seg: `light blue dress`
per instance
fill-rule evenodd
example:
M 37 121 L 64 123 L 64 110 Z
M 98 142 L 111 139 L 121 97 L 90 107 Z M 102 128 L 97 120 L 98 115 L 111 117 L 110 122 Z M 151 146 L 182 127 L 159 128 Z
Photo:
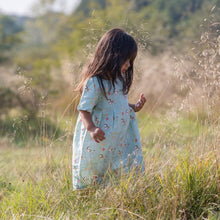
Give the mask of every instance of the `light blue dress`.
M 127 95 L 124 95 L 122 91 L 122 83 L 118 79 L 114 89 L 112 85 L 110 87 L 107 80 L 103 80 L 106 91 L 107 99 L 101 91 L 100 88 L 97 77 L 91 77 L 85 84 L 79 105 L 76 109 L 91 112 L 94 124 L 105 132 L 105 140 L 99 143 L 95 142 L 91 137 L 89 132 L 85 129 L 79 114 L 77 121 L 73 141 L 73 155 L 72 159 L 73 177 L 73 188 L 78 189 L 83 188 L 92 183 L 101 181 L 110 175 L 118 175 L 122 172 L 125 173 L 134 168 L 142 172 L 144 169 L 143 158 L 139 132 L 136 117 L 133 110 L 130 106 L 129 108 Z

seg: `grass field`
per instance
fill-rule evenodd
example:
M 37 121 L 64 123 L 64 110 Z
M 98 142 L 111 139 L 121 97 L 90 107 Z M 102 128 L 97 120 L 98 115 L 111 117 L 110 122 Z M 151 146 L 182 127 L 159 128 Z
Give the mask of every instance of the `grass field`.
M 2 137 L 0 143 L 0 219 L 220 219 L 220 153 L 219 147 L 220 137 L 218 120 L 201 119 L 192 115 L 171 117 L 153 116 L 139 113 L 138 117 L 145 160 L 145 174 L 137 176 L 131 173 L 126 176 L 122 176 L 117 185 L 111 184 L 112 175 L 107 187 L 93 186 L 85 190 L 77 191 L 72 191 L 71 166 L 71 150 L 73 125 L 70 125 L 64 138 L 58 138 L 54 141 L 43 136 L 40 140 L 31 140 L 24 146 L 18 146 L 13 142 L 9 142 L 10 138 Z

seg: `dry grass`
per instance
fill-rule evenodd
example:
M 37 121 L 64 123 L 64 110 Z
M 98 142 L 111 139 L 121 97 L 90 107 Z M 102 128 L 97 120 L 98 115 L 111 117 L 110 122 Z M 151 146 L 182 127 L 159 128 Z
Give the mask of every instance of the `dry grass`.
M 219 122 L 212 124 L 207 124 L 192 118 L 180 118 L 179 122 L 172 118 L 166 118 L 148 117 L 144 114 L 139 116 L 144 155 L 145 155 L 145 174 L 136 176 L 133 172 L 118 179 L 118 185 L 112 184 L 113 176 L 109 179 L 107 187 L 97 186 L 91 186 L 87 190 L 77 191 L 72 191 L 71 172 L 71 151 L 72 137 L 67 135 L 66 141 L 60 140 L 55 141 L 47 140 L 42 145 L 19 148 L 11 144 L 7 144 L 6 140 L 2 142 L 0 161 L 0 187 L 1 191 L 0 200 L 0 218 L 5 219 L 90 219 L 199 219 L 207 218 L 216 219 L 220 210 L 220 170 L 219 133 Z
M 7 219 L 220 219 L 220 137 L 219 130 L 220 126 L 219 115 L 219 60 L 220 42 L 219 37 L 210 30 L 206 30 L 198 43 L 198 50 L 185 56 L 174 56 L 167 52 L 156 57 L 140 52 L 136 64 L 136 73 L 134 85 L 131 92 L 131 101 L 136 101 L 140 92 L 144 92 L 148 100 L 146 109 L 149 110 L 138 114 L 138 118 L 145 161 L 145 171 L 143 175 L 136 175 L 132 172 L 118 179 L 118 184 L 113 184 L 114 176 L 110 176 L 110 180 L 105 187 L 96 185 L 81 191 L 72 191 L 71 165 L 72 139 L 74 121 L 71 108 L 74 108 L 75 97 L 72 93 L 73 85 L 79 77 L 75 72 L 80 72 L 82 65 L 81 61 L 72 66 L 65 61 L 62 68 L 67 89 L 58 100 L 44 100 L 38 115 L 40 135 L 34 139 L 28 138 L 32 131 L 29 124 L 25 124 L 27 131 L 17 127 L 20 133 L 27 138 L 23 147 L 19 147 L 11 141 L 14 136 L 1 138 L 0 145 L 0 219 Z M 49 136 L 48 134 L 49 127 L 47 119 L 50 115 L 56 123 L 56 127 Z M 61 128 L 64 132 L 55 137 L 56 130 Z M 21 121 L 26 119 L 20 116 L 14 124 Z M 62 108 L 62 114 L 56 114 Z

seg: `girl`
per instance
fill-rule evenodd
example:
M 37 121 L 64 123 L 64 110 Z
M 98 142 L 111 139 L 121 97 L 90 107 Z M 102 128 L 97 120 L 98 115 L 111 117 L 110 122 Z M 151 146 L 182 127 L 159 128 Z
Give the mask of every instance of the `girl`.
M 144 167 L 139 133 L 135 113 L 141 109 L 146 101 L 145 97 L 142 93 L 137 104 L 129 104 L 127 96 L 133 79 L 133 63 L 137 53 L 137 45 L 135 41 L 131 36 L 120 29 L 112 29 L 104 34 L 97 46 L 94 57 L 83 73 L 82 80 L 77 89 L 82 92 L 80 103 L 77 108 L 79 114 L 75 130 L 73 142 L 73 188 L 78 189 L 86 187 L 89 183 L 102 181 L 109 172 L 117 176 L 121 171 L 126 172 L 134 168 L 143 171 Z

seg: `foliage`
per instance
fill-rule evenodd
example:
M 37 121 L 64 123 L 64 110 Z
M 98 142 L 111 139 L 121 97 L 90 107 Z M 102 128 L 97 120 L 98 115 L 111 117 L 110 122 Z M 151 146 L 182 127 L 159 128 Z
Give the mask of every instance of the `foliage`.
M 198 36 L 199 29 L 195 27 L 200 25 L 201 20 L 214 5 L 219 5 L 219 0 L 212 0 L 208 2 L 201 0 L 182 0 L 178 1 L 172 0 L 165 1 L 161 0 L 144 0 L 140 1 L 136 0 L 122 0 L 118 1 L 96 0 L 82 0 L 72 15 L 65 15 L 61 13 L 53 12 L 50 8 L 54 1 L 47 1 L 40 1 L 37 6 L 39 13 L 36 13 L 37 17 L 34 19 L 26 19 L 21 25 L 12 17 L 1 15 L 0 22 L 2 30 L 0 44 L 2 49 L 13 48 L 20 39 L 17 33 L 24 31 L 22 37 L 25 41 L 23 45 L 28 49 L 33 46 L 46 45 L 52 55 L 53 51 L 52 48 L 56 48 L 56 52 L 62 55 L 67 53 L 71 55 L 75 55 L 89 44 L 97 41 L 102 33 L 111 27 L 119 26 L 136 34 L 140 27 L 142 32 L 136 35 L 137 39 L 141 39 L 143 33 L 150 35 L 152 40 L 151 41 L 152 52 L 157 52 L 166 49 L 167 45 L 174 44 L 180 44 L 188 38 L 191 42 Z M 184 37 L 182 36 L 187 29 L 187 35 Z M 22 49 L 19 53 L 23 53 Z M 57 28 L 50 28 L 55 26 Z
M 94 1 L 88 0 L 82 0 L 76 10 L 75 13 L 82 12 L 85 16 L 89 16 L 89 15 L 91 11 L 91 9 L 94 10 L 101 9 L 105 8 L 108 1 L 106 0 L 98 0 Z
M 29 142 L 29 144 L 33 142 L 34 143 L 37 141 L 42 142 L 46 141 L 50 139 L 55 139 L 62 135 L 63 133 L 62 129 L 58 128 L 57 127 L 54 122 L 49 117 L 45 118 L 41 116 L 34 118 L 29 118 L 27 114 L 22 116 L 15 117 L 13 118 L 7 117 L 5 118 L 0 120 L 0 136 L 1 138 L 7 136 L 9 136 L 9 138 L 12 142 L 18 146 L 26 146 Z
M 23 86 L 20 82 L 20 87 L 14 88 L 15 97 L 17 97 L 21 107 L 25 110 L 30 117 L 36 117 L 38 112 L 41 99 L 46 97 L 49 95 L 53 95 L 55 98 L 58 93 L 58 88 L 57 83 L 60 79 L 61 75 L 58 75 L 59 69 L 60 68 L 59 63 L 58 56 L 52 45 L 54 44 L 56 37 L 56 29 L 48 29 L 48 25 L 53 26 L 57 24 L 59 16 L 63 16 L 58 13 L 52 13 L 52 12 L 45 15 L 39 16 L 38 19 L 31 18 L 26 21 L 24 26 L 26 31 L 22 33 L 22 37 L 23 41 L 20 45 L 13 60 L 16 66 L 15 74 L 19 77 L 23 79 Z M 29 102 L 27 106 L 27 98 Z M 62 88 L 62 85 L 59 87 Z
M 199 26 L 203 16 L 209 12 L 207 11 L 216 4 L 218 4 L 218 0 L 209 1 L 208 3 L 202 0 L 196 0 L 192 1 L 188 0 L 182 0 L 178 1 L 172 0 L 167 1 L 159 0 L 153 1 L 145 0 L 141 1 L 133 0 L 109 1 L 103 0 L 104 1 L 91 0 L 89 5 L 86 0 L 82 0 L 76 11 L 76 13 L 71 16 L 81 16 L 79 23 L 84 24 L 82 28 L 78 27 L 76 29 L 81 32 L 83 36 L 87 36 L 83 34 L 84 30 L 91 30 L 90 24 L 93 24 L 96 31 L 99 27 L 104 30 L 117 26 L 120 26 L 131 31 L 132 29 L 135 34 L 139 26 L 146 33 L 150 33 L 152 41 L 151 42 L 152 52 L 159 52 L 167 48 L 167 46 L 180 44 L 187 39 L 188 44 L 198 37 L 199 31 L 198 27 L 195 32 L 195 26 Z M 185 36 L 184 38 L 178 37 L 184 34 L 186 30 L 190 33 L 190 37 Z M 94 17 L 99 20 L 101 26 L 95 27 L 96 23 L 94 21 Z M 142 38 L 140 33 L 137 38 L 138 39 Z M 71 35 L 72 37 L 74 34 L 74 30 Z M 83 12 L 83 17 L 80 13 Z M 89 40 L 85 42 L 88 43 Z
M 5 15 L 0 14 L 0 52 L 1 50 L 0 58 L 0 62 L 10 59 L 10 55 L 9 51 L 13 49 L 17 44 L 21 43 L 21 38 L 19 35 L 23 30 L 23 19 L 25 18 L 20 18 L 12 17 Z
M 219 113 L 213 109 L 197 114 L 178 117 L 172 117 L 178 112 L 168 112 L 169 116 L 165 115 L 156 118 L 145 113 L 138 115 L 140 129 L 145 157 L 145 174 L 137 176 L 133 173 L 117 180 L 118 184 L 114 186 L 115 177 L 110 175 L 111 182 L 104 188 L 96 186 L 84 191 L 72 191 L 71 180 L 71 151 L 73 127 L 72 117 L 67 119 L 56 122 L 56 117 L 53 113 L 56 104 L 62 100 L 67 86 L 70 92 L 65 95 L 72 99 L 72 91 L 63 79 L 62 70 L 62 61 L 67 58 L 72 61 L 78 57 L 81 65 L 90 55 L 101 36 L 107 30 L 114 27 L 119 27 L 123 28 L 134 36 L 142 50 L 150 49 L 151 53 L 157 54 L 171 46 L 183 50 L 186 44 L 198 38 L 201 30 L 199 26 L 203 18 L 209 16 L 202 25 L 208 28 L 202 35 L 195 58 L 194 63 L 198 71 L 189 68 L 184 72 L 187 76 L 182 76 L 185 82 L 197 83 L 203 86 L 209 97 L 219 97 L 217 91 L 219 84 L 212 84 L 219 81 L 217 72 L 219 50 L 218 21 L 218 13 L 219 1 L 187 0 L 111 0 L 102 1 L 98 0 L 83 0 L 75 12 L 70 15 L 66 15 L 47 10 L 55 0 L 42 0 L 38 6 L 44 9 L 34 18 L 30 18 L 19 24 L 9 16 L 0 15 L 0 37 L 1 59 L 9 56 L 6 51 L 18 50 L 12 58 L 16 69 L 15 73 L 24 80 L 18 88 L 6 87 L 0 87 L 1 116 L 0 121 L 0 145 L 1 149 L 0 162 L 0 218 L 5 219 L 20 218 L 87 219 L 127 219 L 131 218 L 150 219 L 218 219 L 220 210 L 219 153 Z M 19 116 L 9 115 L 15 108 Z M 211 8 L 216 12 L 214 17 L 209 13 Z M 60 93 L 60 100 L 52 101 Z M 74 69 L 73 75 L 78 75 L 78 69 Z M 62 116 L 66 114 L 66 109 L 62 108 Z M 212 8 L 216 3 L 216 9 Z M 189 86 L 187 91 L 191 91 Z M 8 140 L 4 141 L 6 136 Z
M 215 109 L 219 108 L 220 79 L 219 76 L 219 61 L 220 39 L 219 34 L 220 28 L 219 17 L 219 9 L 214 6 L 210 11 L 210 12 L 201 24 L 201 35 L 194 45 L 195 46 L 187 58 L 191 63 L 191 65 L 188 65 L 184 62 L 178 60 L 176 68 L 176 74 L 180 79 L 179 84 L 182 89 L 186 89 L 188 90 L 186 98 L 189 98 L 189 96 L 194 96 L 195 90 L 199 91 L 200 96 L 196 98 L 199 105 L 208 109 Z M 206 112 L 210 112 L 207 109 Z

